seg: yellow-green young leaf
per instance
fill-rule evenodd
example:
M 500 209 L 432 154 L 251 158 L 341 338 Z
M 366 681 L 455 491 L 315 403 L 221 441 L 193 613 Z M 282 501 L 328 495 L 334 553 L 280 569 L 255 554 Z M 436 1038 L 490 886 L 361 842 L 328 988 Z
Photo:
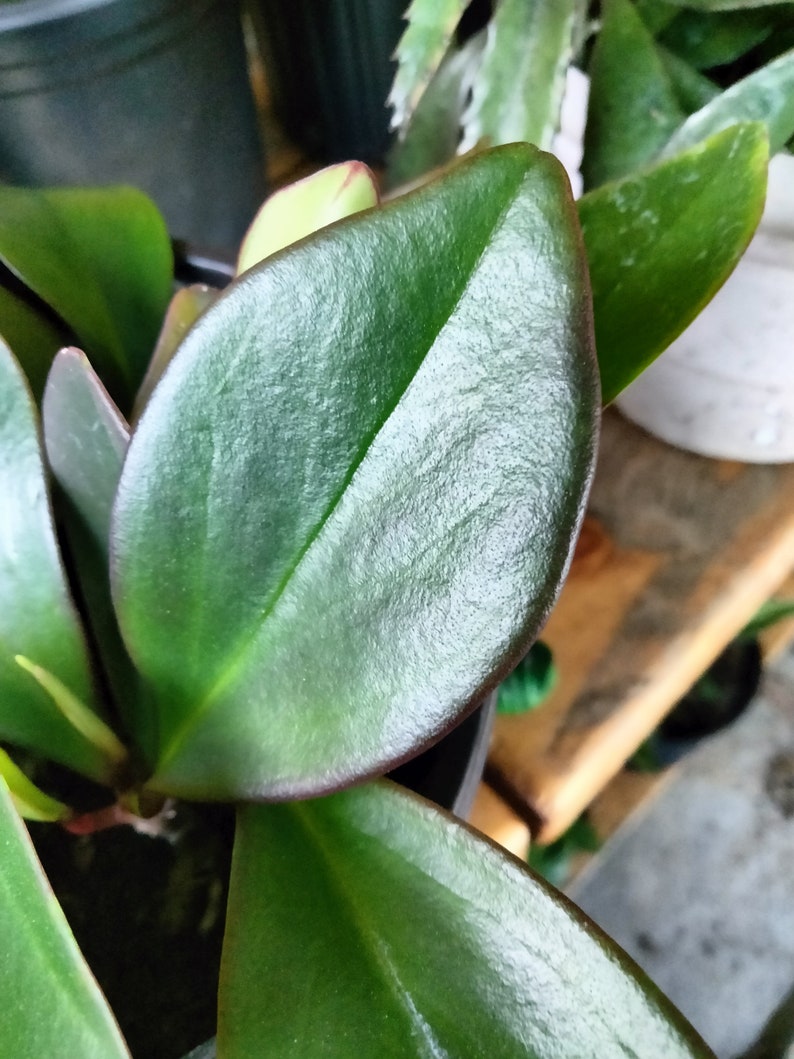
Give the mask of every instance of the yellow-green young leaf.
M 405 129 L 423 94 L 448 50 L 455 30 L 470 0 L 412 0 L 405 15 L 408 25 L 398 45 L 396 53 L 398 68 L 388 101 L 393 109 L 392 126 L 397 129 Z
M 185 340 L 137 425 L 122 473 L 113 518 L 114 600 L 129 653 L 155 693 L 157 718 L 135 726 L 156 770 L 151 785 L 161 792 L 219 798 L 301 796 L 386 770 L 440 736 L 522 657 L 557 594 L 575 538 L 590 475 L 599 402 L 592 346 L 589 290 L 575 211 L 565 173 L 553 157 L 523 143 L 480 153 L 409 195 L 324 229 L 245 274 L 202 316 Z
M 3 1000 L 0 1021 L 0 1055 L 9 1059 L 131 1059 L 111 1013 L 88 968 L 38 862 L 26 830 L 15 811 L 5 781 L 0 777 L 0 952 L 0 996 Z
M 378 200 L 378 192 L 373 174 L 365 164 L 358 162 L 347 162 L 328 167 L 278 191 L 267 200 L 259 211 L 242 242 L 236 269 L 238 276 L 281 249 L 334 222 L 376 205 Z
M 23 818 L 43 822 L 56 822 L 67 818 L 73 813 L 69 807 L 46 794 L 34 785 L 4 750 L 0 747 L 0 777 L 7 784 L 11 798 L 17 811 Z
M 127 750 L 110 728 L 106 725 L 55 676 L 23 656 L 17 655 L 14 660 L 24 670 L 31 675 L 50 697 L 63 717 L 104 755 L 110 767 L 118 766 L 126 760 Z
M 709 1059 L 710 1051 L 646 977 L 570 903 L 516 860 L 429 804 L 384 781 L 317 801 L 241 808 L 235 843 L 219 997 L 218 1059 L 303 1059 L 322 1055 L 326 1059 L 415 1059 L 419 1057 L 525 1059 Z
M 672 159 L 584 195 L 578 204 L 591 275 L 597 345 L 604 403 L 609 403 L 682 332 L 726 280 L 746 247 L 760 219 L 765 196 L 768 144 L 763 124 L 736 125 Z
M 0 531 L 0 739 L 23 746 L 99 780 L 109 780 L 108 757 L 66 719 L 43 688 L 14 661 L 17 654 L 33 659 L 55 677 L 76 697 L 96 711 L 87 652 L 78 616 L 72 603 L 61 562 L 50 509 L 34 405 L 19 368 L 7 347 L 0 341 L 0 494 L 3 504 Z

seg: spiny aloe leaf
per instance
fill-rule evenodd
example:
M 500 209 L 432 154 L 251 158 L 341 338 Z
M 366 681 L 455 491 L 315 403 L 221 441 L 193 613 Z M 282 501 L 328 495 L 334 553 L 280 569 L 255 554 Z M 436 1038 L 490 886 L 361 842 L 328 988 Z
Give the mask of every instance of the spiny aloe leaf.
M 10 348 L 16 351 L 21 366 L 36 401 L 40 401 L 47 375 L 55 352 L 69 341 L 67 330 L 58 328 L 14 293 L 0 286 L 0 334 Z
M 742 121 L 763 121 L 768 128 L 770 153 L 774 154 L 783 147 L 794 131 L 794 48 L 735 84 L 688 118 L 665 145 L 659 158 L 671 157 L 719 131 Z
M 389 154 L 387 179 L 390 187 L 396 187 L 422 178 L 432 171 L 453 159 L 458 151 L 462 113 L 484 49 L 486 33 L 482 31 L 473 36 L 460 48 L 451 48 L 440 65 L 415 109 L 402 136 L 396 139 Z
M 108 565 L 111 510 L 129 440 L 129 428 L 83 353 L 75 348 L 67 348 L 56 355 L 46 386 L 42 409 L 45 444 L 49 464 L 62 492 L 61 518 L 87 610 L 93 636 L 115 701 L 127 717 L 131 711 L 130 701 L 138 695 L 139 681 L 121 640 L 111 600 Z
M 369 168 L 361 162 L 347 162 L 331 166 L 310 175 L 278 191 L 268 198 L 255 217 L 242 242 L 236 268 L 236 276 L 241 274 L 281 249 L 334 222 L 376 205 L 378 201 L 378 192 L 374 176 Z
M 567 563 L 590 472 L 597 398 L 590 344 L 587 282 L 568 185 L 558 162 L 525 144 L 478 155 L 413 194 L 320 232 L 240 278 L 191 330 L 140 421 L 122 475 L 114 517 L 114 596 L 127 646 L 158 695 L 158 727 L 141 735 L 156 767 L 155 788 L 213 798 L 286 797 L 324 791 L 391 766 L 442 734 L 524 653 L 555 596 Z
M 415 1059 L 420 1056 L 468 1059 L 473 1055 L 517 1059 L 603 1059 L 617 1055 L 643 1059 L 708 1059 L 709 1051 L 646 978 L 577 909 L 512 858 L 427 803 L 384 781 L 310 803 L 243 807 L 238 817 L 219 999 L 218 1059 L 241 1059 L 261 1055 L 274 1059 L 322 1055 L 330 1059 Z
M 398 68 L 388 100 L 393 109 L 392 127 L 398 129 L 405 129 L 423 94 L 448 50 L 455 30 L 470 0 L 412 0 L 405 14 L 408 25 L 398 45 L 396 53 Z
M 173 265 L 170 243 L 164 222 L 151 200 L 133 188 L 37 190 L 0 186 L 0 258 L 23 282 L 58 313 L 89 352 L 113 398 L 126 412 L 146 369 L 171 292 Z
M 596 336 L 604 403 L 608 403 L 684 330 L 727 278 L 746 247 L 761 216 L 765 196 L 768 149 L 764 127 L 757 123 L 734 126 L 671 160 L 586 194 L 578 203 L 592 281 Z
M 5 782 L 0 776 L 0 947 L 4 955 L 0 965 L 0 995 L 3 999 L 3 1015 L 0 1021 L 0 1054 L 17 1059 L 41 1059 L 46 1056 L 66 1056 L 84 1059 L 131 1059 L 111 1013 L 79 951 L 60 908 L 37 861 L 29 837 L 13 807 Z
M 113 768 L 105 755 L 88 739 L 81 735 L 56 707 L 48 693 L 14 659 L 21 654 L 54 675 L 75 697 L 95 708 L 86 649 L 78 619 L 69 594 L 57 546 L 46 487 L 33 402 L 19 368 L 7 347 L 0 341 L 0 494 L 3 498 L 3 516 L 0 527 L 0 738 L 36 751 L 101 781 L 109 779 Z
M 629 0 L 605 0 L 601 30 L 598 34 L 590 65 L 591 82 L 582 171 L 586 188 L 591 188 L 623 176 L 640 167 L 656 155 L 685 118 L 652 36 Z
M 471 102 L 463 116 L 464 135 L 461 144 L 461 151 L 469 150 L 482 140 L 495 145 L 525 140 L 548 150 L 558 129 L 567 68 L 571 58 L 574 30 L 581 13 L 581 0 L 501 0 L 491 20 L 484 55 L 475 80 Z

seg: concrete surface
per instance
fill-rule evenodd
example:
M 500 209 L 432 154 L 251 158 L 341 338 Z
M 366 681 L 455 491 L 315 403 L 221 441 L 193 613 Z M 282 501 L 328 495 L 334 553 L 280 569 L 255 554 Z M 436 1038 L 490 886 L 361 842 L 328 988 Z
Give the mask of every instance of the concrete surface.
M 766 674 L 759 694 L 740 720 L 699 747 L 675 767 L 677 772 L 654 801 L 631 818 L 569 889 L 570 896 L 646 970 L 706 1039 L 720 1059 L 732 1059 L 748 1048 L 794 982 L 794 654 L 789 653 Z

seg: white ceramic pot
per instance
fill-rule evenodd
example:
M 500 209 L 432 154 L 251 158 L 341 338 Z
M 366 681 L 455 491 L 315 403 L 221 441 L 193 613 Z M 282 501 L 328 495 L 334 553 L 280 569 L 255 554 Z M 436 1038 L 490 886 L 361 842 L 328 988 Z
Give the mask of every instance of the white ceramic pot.
M 766 207 L 759 228 L 737 268 L 709 305 L 659 359 L 622 394 L 616 404 L 627 417 L 667 442 L 704 455 L 760 463 L 794 461 L 794 156 L 780 154 L 771 159 Z

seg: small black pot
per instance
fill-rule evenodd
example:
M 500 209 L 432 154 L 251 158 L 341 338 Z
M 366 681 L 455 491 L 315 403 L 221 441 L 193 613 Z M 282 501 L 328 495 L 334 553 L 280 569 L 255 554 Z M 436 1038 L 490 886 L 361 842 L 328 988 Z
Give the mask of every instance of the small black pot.
M 376 165 L 384 159 L 390 140 L 390 114 L 386 102 L 396 68 L 394 52 L 404 26 L 402 19 L 409 0 L 248 0 L 252 21 L 261 50 L 275 111 L 287 134 L 303 149 L 325 163 L 357 159 Z
M 265 169 L 241 26 L 239 0 L 19 0 L 0 2 L 0 180 L 22 185 L 43 186 L 125 183 L 139 187 L 156 201 L 174 234 L 224 250 L 236 246 L 265 195 Z

